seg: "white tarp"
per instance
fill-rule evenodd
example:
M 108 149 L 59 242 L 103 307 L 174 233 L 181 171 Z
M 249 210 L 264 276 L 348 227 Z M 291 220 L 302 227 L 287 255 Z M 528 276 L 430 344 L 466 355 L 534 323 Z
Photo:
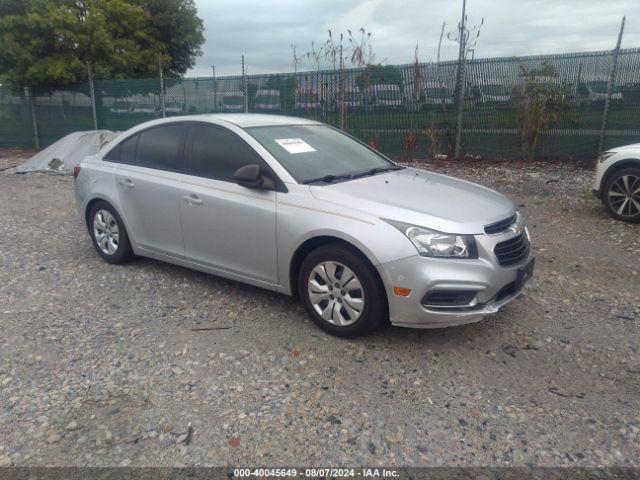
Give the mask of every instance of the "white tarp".
M 106 144 L 118 136 L 119 132 L 115 132 L 108 130 L 94 130 L 88 131 L 74 132 L 62 138 L 38 153 L 21 165 L 16 168 L 16 173 L 23 173 L 37 171 L 45 171 L 53 173 L 71 173 L 76 165 L 82 161 L 86 156 L 94 155 Z

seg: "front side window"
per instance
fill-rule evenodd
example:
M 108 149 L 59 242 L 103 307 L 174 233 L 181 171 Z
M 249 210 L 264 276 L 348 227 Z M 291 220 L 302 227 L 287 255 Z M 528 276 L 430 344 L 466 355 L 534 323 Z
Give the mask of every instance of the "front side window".
M 330 127 L 322 125 L 289 125 L 285 126 L 248 127 L 246 131 L 266 148 L 296 180 L 303 183 L 329 176 L 343 176 L 365 172 L 374 169 L 389 169 L 398 168 L 390 161 L 381 155 L 362 144 Z
M 136 158 L 136 165 L 163 170 L 176 171 L 181 170 L 180 163 L 180 152 L 184 133 L 186 127 L 182 124 L 172 124 L 152 128 L 142 131 L 139 135 Z
M 191 163 L 191 173 L 198 176 L 223 181 L 234 182 L 233 174 L 242 166 L 253 164 L 262 164 L 261 158 L 242 140 L 231 132 L 223 128 L 197 124 L 193 128 L 189 142 L 189 156 Z

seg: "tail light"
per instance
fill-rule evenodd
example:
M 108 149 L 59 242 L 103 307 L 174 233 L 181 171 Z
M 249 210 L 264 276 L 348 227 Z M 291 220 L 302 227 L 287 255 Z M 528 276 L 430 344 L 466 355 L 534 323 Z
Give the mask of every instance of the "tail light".
M 73 172 L 74 180 L 77 179 L 78 176 L 80 172 L 81 168 L 79 164 L 75 166 Z

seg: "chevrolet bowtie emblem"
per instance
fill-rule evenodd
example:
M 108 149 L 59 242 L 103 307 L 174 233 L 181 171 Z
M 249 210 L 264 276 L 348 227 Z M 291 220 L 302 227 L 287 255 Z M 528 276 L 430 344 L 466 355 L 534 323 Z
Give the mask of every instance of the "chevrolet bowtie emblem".
M 514 234 L 519 235 L 523 230 L 523 229 L 522 225 L 518 224 L 513 224 L 510 228 L 510 230 L 514 232 Z

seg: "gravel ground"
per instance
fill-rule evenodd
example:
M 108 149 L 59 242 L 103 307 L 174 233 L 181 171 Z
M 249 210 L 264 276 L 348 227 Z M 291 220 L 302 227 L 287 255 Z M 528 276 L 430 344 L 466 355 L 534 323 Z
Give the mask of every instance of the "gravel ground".
M 592 172 L 571 166 L 471 163 L 439 163 L 430 168 L 483 183 L 506 193 L 518 203 L 532 230 L 538 269 L 524 299 L 511 303 L 500 313 L 481 323 L 452 329 L 424 332 L 391 327 L 359 340 L 347 341 L 320 332 L 291 298 L 144 258 L 124 266 L 112 266 L 100 260 L 73 208 L 72 178 L 37 174 L 22 176 L 0 171 L 0 317 L 0 465 L 94 465 L 251 465 L 357 465 L 640 466 L 640 228 L 611 220 L 589 192 Z M 8 166 L 18 161 L 15 156 L 1 159 Z

